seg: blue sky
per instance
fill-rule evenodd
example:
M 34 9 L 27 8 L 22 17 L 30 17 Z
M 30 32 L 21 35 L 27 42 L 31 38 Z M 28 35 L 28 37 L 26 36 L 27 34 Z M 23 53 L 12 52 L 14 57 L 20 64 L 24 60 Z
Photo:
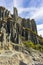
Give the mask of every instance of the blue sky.
M 37 26 L 38 33 L 40 36 L 41 34 L 43 38 L 43 0 L 0 0 L 0 6 L 4 6 L 11 11 L 12 14 L 13 12 L 13 7 L 16 7 L 18 10 L 19 17 L 20 16 L 24 18 L 28 18 L 33 19 L 31 18 L 35 19 Z

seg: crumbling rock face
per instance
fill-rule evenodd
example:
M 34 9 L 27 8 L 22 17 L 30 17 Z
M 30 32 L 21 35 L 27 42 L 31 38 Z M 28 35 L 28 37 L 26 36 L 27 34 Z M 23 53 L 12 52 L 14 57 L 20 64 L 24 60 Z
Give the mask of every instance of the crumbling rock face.
M 1 35 L 3 34 L 2 38 L 4 42 L 6 38 L 6 41 L 9 41 L 7 42 L 12 41 L 14 43 L 21 43 L 20 39 L 21 41 L 21 36 L 25 38 L 25 40 L 28 40 L 26 41 L 30 40 L 34 42 L 34 43 L 38 43 L 37 38 L 36 36 L 29 31 L 25 29 L 22 29 L 24 28 L 22 27 L 27 28 L 31 30 L 37 34 L 37 30 L 35 21 L 34 20 L 33 18 L 32 20 L 28 19 L 22 18 L 18 16 L 18 12 L 16 8 L 14 8 L 13 17 L 11 15 L 9 11 L 2 7 L 0 7 L 0 14 L 1 14 L 0 17 L 0 43 L 1 41 Z M 1 12 L 2 10 L 3 12 L 2 14 Z M 3 15 L 3 16 L 2 17 L 2 15 Z M 6 42 L 5 41 L 5 43 L 6 43 Z
M 2 49 L 0 53 L 0 65 L 39 65 L 42 64 L 43 65 L 43 53 L 40 53 L 39 51 L 33 49 L 29 49 L 29 51 L 27 51 L 24 49 L 25 50 L 15 51 L 15 50 L 12 50 L 12 49 L 15 49 L 13 48 L 14 46 L 12 47 L 12 45 L 10 45 L 11 43 L 21 44 L 22 41 L 27 40 L 28 41 L 29 40 L 33 41 L 34 43 L 38 43 L 38 41 L 37 41 L 38 39 L 37 39 L 37 36 L 35 36 L 34 34 L 32 34 L 32 32 L 30 32 L 31 31 L 35 32 L 37 34 L 37 28 L 36 28 L 36 23 L 35 23 L 34 19 L 31 20 L 29 19 L 22 18 L 18 16 L 18 12 L 16 8 L 14 8 L 14 13 L 13 13 L 13 16 L 11 16 L 10 12 L 4 8 L 6 8 L 0 7 L 0 49 L 1 47 L 3 48 L 4 47 L 4 49 L 8 49 L 6 50 L 6 53 L 5 50 L 4 50 L 4 52 L 3 51 Z M 19 47 L 18 46 L 15 46 L 16 50 L 19 50 Z M 7 51 L 7 50 L 9 50 L 9 47 L 8 46 L 10 46 L 10 48 L 12 48 L 12 49 L 11 49 L 12 51 Z M 29 29 L 29 31 L 27 29 L 23 29 L 23 26 L 24 28 L 28 28 Z M 21 36 L 24 37 L 25 39 L 22 39 Z M 4 11 L 1 13 L 1 11 Z M 21 52 L 21 51 L 23 51 Z M 10 15 L 9 15 L 10 14 Z M 9 43 L 10 43 L 10 44 Z M 14 52 L 13 51 L 14 51 Z M 2 53 L 1 53 L 2 52 Z M 5 53 L 4 53 L 5 52 Z M 13 53 L 12 53 L 13 52 Z

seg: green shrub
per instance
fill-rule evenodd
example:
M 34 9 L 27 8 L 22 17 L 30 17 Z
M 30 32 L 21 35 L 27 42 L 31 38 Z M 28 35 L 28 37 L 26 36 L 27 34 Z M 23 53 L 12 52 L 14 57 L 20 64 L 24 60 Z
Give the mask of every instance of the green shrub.
M 24 41 L 25 46 L 29 48 L 31 47 L 34 48 L 34 43 L 30 41 L 26 41 L 25 43 Z
M 35 44 L 31 41 L 25 41 L 24 44 L 27 48 L 32 48 L 36 50 L 38 50 L 42 52 L 43 52 L 43 45 L 37 44 Z

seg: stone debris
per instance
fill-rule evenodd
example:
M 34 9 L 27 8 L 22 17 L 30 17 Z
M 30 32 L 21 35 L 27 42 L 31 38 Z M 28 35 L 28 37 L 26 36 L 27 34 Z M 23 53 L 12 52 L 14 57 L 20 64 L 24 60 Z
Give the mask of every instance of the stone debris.
M 24 65 L 38 65 L 38 64 L 41 65 L 41 64 L 43 65 L 43 58 L 42 57 L 43 57 L 43 53 L 42 53 L 36 50 L 33 51 L 31 50 L 31 54 L 27 51 L 28 52 L 27 54 L 25 52 L 15 51 L 14 49 L 13 52 L 12 51 L 5 51 L 5 54 L 4 55 L 0 56 L 0 65 L 21 65 L 24 64 Z M 9 54 L 8 53 L 9 53 Z M 5 54 L 6 54 L 6 55 Z M 7 55 L 8 54 L 8 55 Z

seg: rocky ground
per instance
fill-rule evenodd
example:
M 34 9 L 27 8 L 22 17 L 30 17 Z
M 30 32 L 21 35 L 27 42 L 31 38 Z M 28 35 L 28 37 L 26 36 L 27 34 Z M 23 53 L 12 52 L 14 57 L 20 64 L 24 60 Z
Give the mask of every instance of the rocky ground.
M 33 49 L 29 49 L 29 51 L 24 50 L 24 52 L 20 52 L 19 50 L 19 52 L 14 50 L 12 51 L 6 50 L 8 51 L 4 50 L 6 51 L 1 51 L 0 54 L 0 65 L 43 65 L 43 53 L 42 53 L 38 51 Z

